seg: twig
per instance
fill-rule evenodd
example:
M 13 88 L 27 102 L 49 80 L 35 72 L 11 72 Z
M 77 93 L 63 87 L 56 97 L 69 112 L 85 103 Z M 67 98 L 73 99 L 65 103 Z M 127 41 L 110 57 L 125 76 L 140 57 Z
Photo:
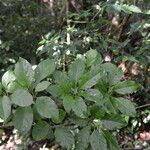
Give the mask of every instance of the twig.
M 150 106 L 150 104 L 146 104 L 144 105 L 142 105 L 135 108 L 138 109 Z

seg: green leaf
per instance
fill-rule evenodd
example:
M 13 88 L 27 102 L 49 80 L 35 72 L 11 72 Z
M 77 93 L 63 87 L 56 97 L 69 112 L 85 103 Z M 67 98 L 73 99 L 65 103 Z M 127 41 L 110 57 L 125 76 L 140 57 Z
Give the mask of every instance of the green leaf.
M 36 101 L 36 108 L 39 114 L 44 117 L 47 118 L 58 118 L 59 116 L 59 112 L 57 106 L 53 100 L 49 97 L 43 96 L 39 97 L 38 97 Z
M 126 12 L 127 11 L 137 13 L 142 13 L 141 9 L 138 7 L 134 5 L 128 5 L 124 4 L 123 6 L 122 4 L 122 10 Z
M 101 119 L 103 127 L 109 130 L 119 129 L 127 124 L 125 122 L 123 119 L 120 115 L 114 115 L 113 114 L 105 116 L 103 119 Z
M 63 105 L 67 113 L 71 113 L 70 112 L 72 109 L 76 115 L 80 117 L 84 117 L 84 113 L 88 112 L 87 111 L 87 107 L 83 99 L 80 97 L 73 98 L 72 96 L 68 95 L 64 96 L 63 97 Z
M 93 150 L 107 150 L 107 145 L 105 137 L 103 135 L 102 131 L 94 130 L 90 137 L 90 142 L 92 149 Z
M 103 116 L 104 118 L 104 116 L 106 112 L 105 113 L 105 108 L 103 108 L 100 106 L 94 105 L 90 107 L 90 110 L 91 116 L 95 118 L 96 119 L 101 119 Z
M 14 70 L 17 81 L 24 87 L 25 87 L 29 88 L 31 84 L 34 80 L 34 72 L 30 63 L 26 60 L 22 58 L 19 58 L 19 60 L 15 66 L 15 70 Z
M 120 81 L 123 76 L 123 74 L 122 70 L 119 69 L 114 65 L 110 63 L 104 63 L 106 64 L 102 64 L 102 67 L 104 71 L 103 74 L 103 78 L 102 79 L 104 80 L 105 84 L 112 85 L 113 85 Z
M 77 60 L 73 62 L 73 65 L 72 63 L 69 69 L 69 72 L 68 72 L 70 79 L 76 83 L 77 83 L 83 74 L 84 72 L 85 66 L 84 61 L 80 60 L 82 59 L 77 59 Z
M 85 55 L 86 55 L 86 62 L 87 66 L 91 66 L 95 61 L 97 57 L 98 53 L 96 50 L 90 50 L 88 51 L 87 51 Z
M 82 118 L 74 115 L 70 117 L 70 121 L 80 127 L 83 127 L 88 126 L 89 122 L 88 118 Z
M 90 135 L 91 129 L 88 125 L 87 127 L 85 127 L 81 130 L 79 132 L 76 137 L 76 142 L 77 140 L 76 145 L 77 146 L 75 146 L 77 150 L 86 150 L 88 148 L 90 141 Z
M 87 100 L 90 101 L 92 101 L 98 104 L 99 105 L 101 105 L 103 103 L 102 98 L 103 100 L 103 96 L 99 90 L 95 89 L 88 89 L 87 91 L 83 92 L 82 96 Z
M 81 87 L 81 89 L 88 89 L 92 87 L 96 84 L 97 84 L 100 79 L 100 73 L 97 74 L 86 81 Z
M 127 99 L 121 98 L 122 97 L 118 98 L 114 98 L 116 99 L 116 106 L 120 111 L 121 113 L 125 115 L 132 116 L 134 117 L 136 113 L 136 111 L 135 107 L 131 101 Z
M 39 121 L 39 123 L 38 121 L 34 127 L 33 126 L 32 132 L 32 136 L 34 140 L 38 141 L 46 138 L 49 132 L 50 128 L 49 124 L 47 122 L 43 121 Z
M 128 80 L 126 81 L 120 82 L 113 87 L 113 90 L 118 93 L 121 94 L 130 94 L 136 91 L 136 90 L 141 86 L 133 81 Z
M 5 120 L 10 116 L 11 112 L 11 103 L 9 97 L 5 96 L 1 97 L 0 98 L 0 118 L 4 120 Z
M 62 97 L 63 101 L 63 105 L 67 113 L 70 113 L 71 110 L 74 102 L 74 98 L 73 97 L 69 95 L 66 95 Z
M 35 88 L 35 91 L 38 92 L 42 91 L 47 89 L 50 84 L 50 82 L 46 81 L 42 81 L 44 82 L 40 82 Z
M 38 83 L 45 78 L 51 74 L 55 69 L 55 63 L 53 59 L 47 59 L 41 62 L 40 63 L 36 68 L 35 71 L 35 75 L 36 83 Z
M 56 142 L 60 143 L 61 146 L 68 149 L 71 149 L 73 145 L 75 142 L 74 137 L 69 128 L 65 127 L 59 127 L 61 128 L 56 128 L 55 132 L 54 135 L 55 133 Z
M 8 84 L 16 80 L 16 78 L 13 72 L 13 71 L 8 70 L 7 73 L 6 71 L 2 77 L 2 84 L 7 90 L 7 86 L 10 85 Z
M 22 133 L 27 133 L 31 128 L 33 121 L 33 113 L 31 107 L 25 107 L 21 108 L 22 107 L 18 108 L 17 109 L 14 115 L 13 122 L 15 128 Z
M 88 112 L 87 111 L 87 107 L 84 101 L 81 97 L 77 97 L 77 99 L 76 97 L 72 106 L 72 109 L 76 115 L 80 117 L 84 117 L 84 113 Z
M 54 123 L 59 124 L 57 123 L 61 123 L 64 119 L 66 115 L 66 112 L 64 110 L 60 109 L 59 112 L 59 118 L 56 118 L 52 119 Z
M 29 106 L 32 104 L 33 104 L 33 98 L 31 94 L 26 90 L 22 89 L 20 89 L 16 90 L 11 96 L 11 99 L 13 103 L 17 105 L 22 107 Z
M 103 133 L 107 141 L 108 145 L 108 149 L 111 150 L 120 150 L 120 149 L 117 142 L 116 138 L 111 135 L 106 129 L 104 132 L 103 130 Z
M 132 12 L 137 13 L 142 13 L 141 9 L 138 7 L 134 5 L 121 4 L 121 5 L 116 4 L 112 6 L 114 7 L 113 8 L 120 12 L 121 10 L 125 12 L 126 13 L 127 13 L 131 14 Z
M 62 91 L 62 90 L 59 85 L 51 85 L 45 90 L 52 95 L 54 97 L 60 97 L 63 92 Z
M 2 93 L 2 85 L 0 81 L 0 96 Z
M 20 84 L 15 81 L 14 81 L 10 83 L 9 83 L 7 87 L 7 92 L 12 93 L 13 93 L 17 90 L 20 89 L 24 89 Z

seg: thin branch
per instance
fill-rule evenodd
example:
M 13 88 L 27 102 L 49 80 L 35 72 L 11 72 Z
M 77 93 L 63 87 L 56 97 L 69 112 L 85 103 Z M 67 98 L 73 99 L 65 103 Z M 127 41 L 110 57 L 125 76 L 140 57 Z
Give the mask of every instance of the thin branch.
M 147 104 L 136 107 L 136 109 L 138 109 L 150 106 L 150 102 L 149 104 Z

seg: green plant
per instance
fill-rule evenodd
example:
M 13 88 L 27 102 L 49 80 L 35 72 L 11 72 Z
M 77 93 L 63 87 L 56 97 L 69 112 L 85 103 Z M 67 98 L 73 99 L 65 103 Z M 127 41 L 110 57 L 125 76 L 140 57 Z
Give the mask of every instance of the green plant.
M 80 55 L 64 70 L 60 70 L 53 59 L 48 59 L 41 61 L 33 71 L 31 64 L 21 57 L 15 66 L 14 71 L 8 71 L 3 75 L 1 84 L 0 93 L 2 95 L 0 98 L 0 117 L 4 120 L 4 124 L 12 122 L 15 128 L 22 134 L 24 134 L 32 132 L 32 136 L 34 140 L 49 139 L 55 143 L 59 143 L 64 149 L 88 150 L 86 149 L 99 150 L 100 146 L 102 150 L 115 150 L 120 149 L 116 141 L 111 132 L 124 126 L 127 124 L 127 116 L 135 117 L 136 111 L 134 105 L 131 101 L 127 99 L 127 95 L 136 91 L 139 87 L 139 85 L 133 81 L 122 81 L 123 73 L 114 65 L 110 63 L 103 63 L 100 55 L 94 50 L 90 50 L 84 55 Z

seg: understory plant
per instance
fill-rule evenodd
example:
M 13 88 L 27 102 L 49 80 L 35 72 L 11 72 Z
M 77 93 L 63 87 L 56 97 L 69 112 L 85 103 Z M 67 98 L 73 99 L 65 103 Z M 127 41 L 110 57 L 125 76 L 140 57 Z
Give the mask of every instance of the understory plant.
M 0 85 L 0 116 L 4 121 L 4 125 L 11 124 L 17 129 L 19 133 L 32 135 L 33 140 L 38 141 L 48 139 L 51 143 L 60 145 L 62 149 L 75 150 L 118 150 L 120 149 L 116 140 L 112 132 L 127 125 L 129 117 L 134 117 L 136 113 L 134 104 L 128 99 L 130 94 L 136 91 L 141 86 L 133 81 L 129 80 L 123 80 L 123 72 L 111 63 L 104 63 L 99 53 L 93 49 L 82 55 L 77 55 L 77 58 L 68 66 L 62 70 L 59 67 L 54 59 L 47 59 L 40 62 L 34 70 L 32 66 L 27 60 L 20 58 L 16 64 L 14 70 L 8 70 L 2 77 Z

